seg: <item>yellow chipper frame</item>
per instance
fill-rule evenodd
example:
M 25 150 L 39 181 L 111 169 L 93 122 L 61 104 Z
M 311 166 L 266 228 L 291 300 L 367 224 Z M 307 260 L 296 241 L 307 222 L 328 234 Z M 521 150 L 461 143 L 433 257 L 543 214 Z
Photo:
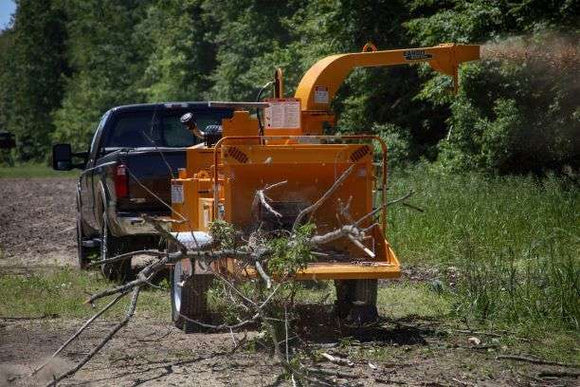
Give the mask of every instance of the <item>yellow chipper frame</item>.
M 260 211 L 257 215 L 253 203 L 257 191 L 282 181 L 287 183 L 268 190 L 272 208 L 282 216 L 274 220 L 285 227 L 291 227 L 300 211 L 315 204 L 316 210 L 308 215 L 316 227 L 316 234 L 323 234 L 341 227 L 341 216 L 337 216 L 338 209 L 348 207 L 348 214 L 342 213 L 342 220 L 357 220 L 377 209 L 376 216 L 369 216 L 359 224 L 361 229 L 368 229 L 362 242 L 343 238 L 333 241 L 326 251 L 325 257 L 297 272 L 296 279 L 336 280 L 338 303 L 340 317 L 349 317 L 354 308 L 359 319 L 376 317 L 376 279 L 400 277 L 399 261 L 385 236 L 386 220 L 387 144 L 373 135 L 323 136 L 324 129 L 334 126 L 335 118 L 330 109 L 330 104 L 341 83 L 353 68 L 396 65 L 426 62 L 435 70 L 453 76 L 456 88 L 458 65 L 479 58 L 479 46 L 469 45 L 443 44 L 435 47 L 379 51 L 369 44 L 362 52 L 335 55 L 324 58 L 309 69 L 302 79 L 293 98 L 283 98 L 281 72 L 277 72 L 275 94 L 273 100 L 256 103 L 235 103 L 209 102 L 210 106 L 238 106 L 231 118 L 222 120 L 221 133 L 211 141 L 187 149 L 187 163 L 177 179 L 172 179 L 172 205 L 176 216 L 172 232 L 190 248 L 201 248 L 211 241 L 207 231 L 212 220 L 222 219 L 232 224 L 238 231 L 251 230 L 257 223 L 273 221 L 271 211 Z M 185 260 L 172 267 L 172 294 L 173 320 L 179 327 L 187 328 L 187 319 L 204 320 L 206 314 L 205 291 L 210 281 L 209 273 L 197 264 Z M 265 116 L 264 127 L 247 112 L 249 108 L 263 109 Z M 219 270 L 234 270 L 236 264 L 233 259 L 224 259 Z

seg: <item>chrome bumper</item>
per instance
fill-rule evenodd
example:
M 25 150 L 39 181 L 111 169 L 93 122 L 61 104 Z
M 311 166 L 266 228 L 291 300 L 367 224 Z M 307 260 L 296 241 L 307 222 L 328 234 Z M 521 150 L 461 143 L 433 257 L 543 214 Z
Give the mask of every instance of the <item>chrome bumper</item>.
M 133 235 L 158 235 L 158 233 L 153 226 L 145 221 L 142 217 L 135 215 L 126 215 L 118 214 L 113 208 L 109 208 L 107 212 L 108 220 L 108 224 L 112 234 L 118 237 Z M 163 227 L 168 231 L 170 231 L 170 226 L 169 222 L 164 222 Z M 167 217 L 158 217 L 160 220 L 167 219 Z

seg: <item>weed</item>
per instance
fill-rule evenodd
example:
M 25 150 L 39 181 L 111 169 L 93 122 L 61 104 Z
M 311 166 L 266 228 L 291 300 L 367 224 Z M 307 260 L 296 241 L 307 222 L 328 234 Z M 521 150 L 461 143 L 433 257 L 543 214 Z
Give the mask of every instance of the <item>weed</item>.
M 518 176 L 491 178 L 478 174 L 453 175 L 444 173 L 426 164 L 420 164 L 416 167 L 393 172 L 389 179 L 389 196 L 393 199 L 413 190 L 417 193 L 409 201 L 426 211 L 420 213 L 401 205 L 389 207 L 387 237 L 404 265 L 452 265 L 464 259 L 462 246 L 467 238 L 473 247 L 482 246 L 496 254 L 509 249 L 521 256 L 534 244 L 553 234 L 557 230 L 564 230 L 577 238 L 580 234 L 580 194 L 576 187 L 565 188 L 556 177 L 549 177 L 541 182 L 530 176 Z M 572 254 L 578 253 L 573 246 L 559 246 Z

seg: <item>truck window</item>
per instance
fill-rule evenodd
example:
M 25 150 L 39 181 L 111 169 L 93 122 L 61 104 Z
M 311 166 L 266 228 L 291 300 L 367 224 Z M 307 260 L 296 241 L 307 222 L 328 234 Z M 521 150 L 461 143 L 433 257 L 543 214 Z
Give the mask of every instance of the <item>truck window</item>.
M 120 148 L 157 147 L 188 147 L 194 145 L 198 142 L 194 135 L 181 124 L 180 117 L 191 110 L 177 110 L 157 111 L 121 112 L 114 117 L 102 143 L 104 148 Z M 220 125 L 223 118 L 231 117 L 231 110 L 218 109 L 194 112 L 198 126 L 203 131 L 209 125 Z
M 179 116 L 171 115 L 162 117 L 162 123 L 165 146 L 172 147 L 185 147 L 193 145 L 199 142 L 195 136 L 181 124 L 180 119 L 181 115 L 186 113 L 183 111 Z M 208 125 L 221 125 L 223 114 L 216 115 L 216 113 L 194 112 L 197 124 L 200 130 L 204 131 Z
M 160 128 L 153 120 L 153 116 L 152 112 L 138 112 L 140 113 L 123 114 L 118 117 L 112 130 L 110 130 L 105 143 L 105 147 L 109 148 L 120 147 L 143 147 L 162 146 L 159 144 L 160 136 Z
M 193 145 L 197 143 L 195 136 L 181 124 L 180 120 L 180 116 L 170 115 L 172 116 L 166 116 L 162 118 L 162 125 L 163 129 L 164 139 L 165 146 L 170 147 L 185 147 Z
M 97 153 L 97 144 L 102 136 L 102 131 L 111 112 L 109 109 L 102 117 L 94 133 L 88 150 L 90 155 L 89 162 L 91 162 L 95 160 Z

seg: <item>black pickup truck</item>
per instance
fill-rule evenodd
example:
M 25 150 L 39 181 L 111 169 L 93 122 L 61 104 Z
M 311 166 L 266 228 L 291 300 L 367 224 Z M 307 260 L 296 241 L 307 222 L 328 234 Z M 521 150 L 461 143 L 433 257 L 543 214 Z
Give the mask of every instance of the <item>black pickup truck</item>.
M 159 239 L 155 230 L 141 218 L 143 214 L 154 216 L 170 216 L 170 178 L 177 175 L 178 169 L 185 167 L 186 160 L 185 149 L 200 141 L 180 123 L 180 117 L 186 113 L 194 113 L 198 127 L 202 130 L 209 125 L 221 125 L 221 119 L 232 117 L 233 109 L 226 107 L 214 107 L 208 102 L 173 103 L 128 105 L 113 108 L 104 114 L 95 132 L 88 152 L 73 153 L 70 144 L 57 144 L 53 146 L 53 168 L 57 170 L 83 169 L 77 187 L 76 200 L 78 212 L 77 221 L 78 264 L 85 269 L 91 258 L 91 254 L 103 259 L 125 252 L 157 247 Z M 130 273 L 131 261 L 103 266 L 103 272 L 110 279 L 124 280 Z M 74 163 L 75 158 L 81 161 Z

